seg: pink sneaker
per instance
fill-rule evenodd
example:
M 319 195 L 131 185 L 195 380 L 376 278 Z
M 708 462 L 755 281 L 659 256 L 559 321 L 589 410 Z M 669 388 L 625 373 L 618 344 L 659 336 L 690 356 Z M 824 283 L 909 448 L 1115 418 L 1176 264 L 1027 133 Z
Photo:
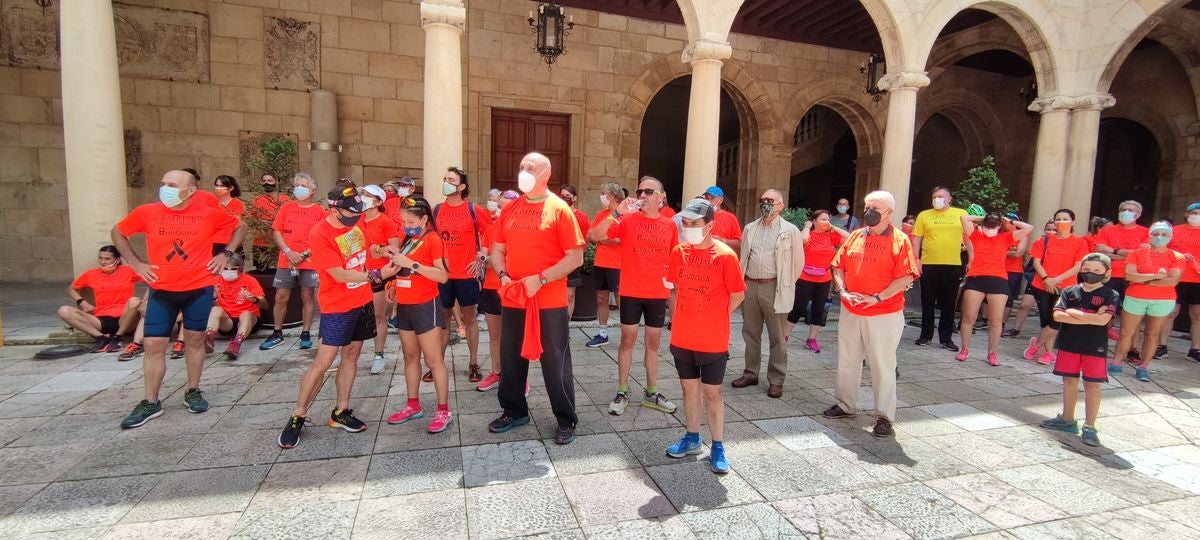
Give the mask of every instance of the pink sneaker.
M 1110 327 L 1107 331 L 1107 335 L 1109 340 L 1118 340 L 1120 336 L 1119 332 L 1116 328 Z
M 1030 339 L 1029 346 L 1025 350 L 1023 355 L 1024 359 L 1028 360 L 1032 360 L 1036 357 L 1038 350 L 1038 337 L 1034 337 Z
M 961 362 L 966 360 L 969 355 L 969 350 L 967 346 L 963 346 L 956 355 L 955 359 Z
M 476 390 L 481 392 L 485 392 L 493 389 L 497 387 L 500 381 L 500 375 L 494 372 L 489 372 L 487 376 L 477 385 Z
M 806 340 L 806 347 L 811 351 L 815 353 L 821 353 L 821 348 L 817 340 L 811 338 Z
M 392 425 L 405 423 L 410 420 L 418 419 L 424 417 L 423 409 L 419 406 L 406 406 L 406 408 L 388 417 L 387 422 Z
M 1050 352 L 1046 352 L 1036 361 L 1042 365 L 1046 365 L 1054 363 L 1055 359 L 1055 355 Z
M 438 410 L 435 415 L 434 420 L 428 425 L 427 430 L 430 433 L 439 433 L 446 430 L 449 425 L 452 421 L 452 413 L 448 410 Z
M 994 352 L 989 352 L 987 355 L 987 363 L 991 366 L 999 366 L 1000 364 L 998 359 L 998 355 Z

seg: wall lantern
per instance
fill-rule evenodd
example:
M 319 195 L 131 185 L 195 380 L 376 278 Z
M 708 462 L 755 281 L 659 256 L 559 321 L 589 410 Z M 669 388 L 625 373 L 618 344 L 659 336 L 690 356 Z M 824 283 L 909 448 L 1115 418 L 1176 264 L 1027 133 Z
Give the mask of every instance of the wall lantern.
M 1039 112 L 1031 111 L 1030 107 L 1038 96 L 1038 88 L 1036 80 L 1031 80 L 1018 91 L 1020 102 L 1026 115 L 1036 121 L 1040 116 Z
M 879 102 L 886 92 L 878 88 L 880 66 L 884 65 L 883 56 L 876 54 L 870 54 L 866 62 L 860 66 L 859 70 L 862 75 L 865 85 L 865 93 L 872 96 L 874 102 Z
M 562 7 L 555 4 L 543 4 L 538 5 L 536 19 L 533 11 L 529 13 L 528 23 L 537 37 L 534 47 L 544 59 L 550 69 L 558 56 L 566 54 L 565 39 L 574 25 L 572 16 L 567 16 Z

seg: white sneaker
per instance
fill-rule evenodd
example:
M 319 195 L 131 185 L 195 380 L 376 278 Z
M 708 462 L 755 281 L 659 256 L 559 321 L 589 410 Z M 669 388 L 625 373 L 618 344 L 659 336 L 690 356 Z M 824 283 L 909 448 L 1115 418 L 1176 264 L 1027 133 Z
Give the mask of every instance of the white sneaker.
M 628 404 L 628 395 L 624 392 L 617 392 L 608 409 L 609 414 L 614 415 L 622 415 Z
M 385 368 L 385 362 L 383 353 L 375 353 L 371 366 L 370 370 L 370 374 L 379 374 L 383 372 Z
M 331 365 L 327 370 L 327 372 L 331 371 L 335 371 L 339 368 L 341 360 L 340 354 L 333 361 Z

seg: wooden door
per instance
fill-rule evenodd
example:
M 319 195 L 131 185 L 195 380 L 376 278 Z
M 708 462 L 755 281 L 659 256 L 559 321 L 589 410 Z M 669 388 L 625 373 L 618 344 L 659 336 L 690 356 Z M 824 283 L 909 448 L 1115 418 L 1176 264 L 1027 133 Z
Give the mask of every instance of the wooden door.
M 516 179 L 521 159 L 530 152 L 539 152 L 549 158 L 553 171 L 550 183 L 551 191 L 557 193 L 560 186 L 570 183 L 569 172 L 569 149 L 570 115 L 506 109 L 492 109 L 492 187 L 503 190 L 518 188 Z

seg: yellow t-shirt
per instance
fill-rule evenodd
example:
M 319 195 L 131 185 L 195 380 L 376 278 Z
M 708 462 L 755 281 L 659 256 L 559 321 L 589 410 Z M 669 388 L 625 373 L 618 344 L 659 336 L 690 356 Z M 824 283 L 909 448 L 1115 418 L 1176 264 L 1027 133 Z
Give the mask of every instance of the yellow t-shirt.
M 963 230 L 960 217 L 968 213 L 964 210 L 953 206 L 941 211 L 930 209 L 920 212 L 916 219 L 912 235 L 922 237 L 920 259 L 922 264 L 943 265 L 962 265 L 961 252 Z

